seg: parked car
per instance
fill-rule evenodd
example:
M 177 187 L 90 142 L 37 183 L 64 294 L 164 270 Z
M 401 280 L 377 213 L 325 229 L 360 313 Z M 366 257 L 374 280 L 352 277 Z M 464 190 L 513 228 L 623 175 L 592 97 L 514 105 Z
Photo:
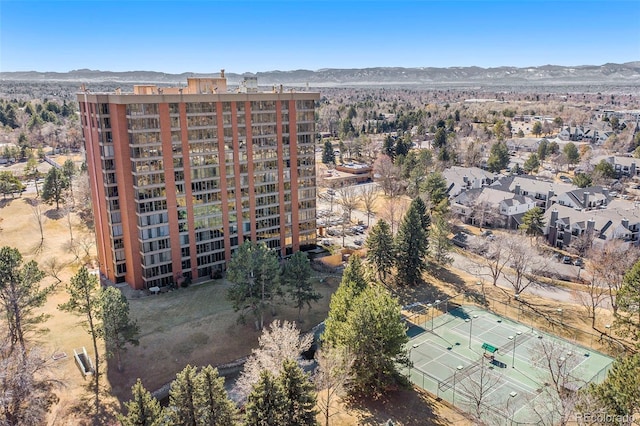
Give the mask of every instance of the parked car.
M 583 258 L 577 258 L 574 263 L 574 265 L 579 267 L 582 268 L 584 267 L 584 263 L 582 259 Z
M 564 256 L 563 259 L 563 263 L 566 264 L 572 264 L 572 260 L 570 256 Z
M 358 246 L 362 246 L 364 243 L 365 242 L 361 239 L 356 239 L 355 241 L 354 239 L 354 244 Z

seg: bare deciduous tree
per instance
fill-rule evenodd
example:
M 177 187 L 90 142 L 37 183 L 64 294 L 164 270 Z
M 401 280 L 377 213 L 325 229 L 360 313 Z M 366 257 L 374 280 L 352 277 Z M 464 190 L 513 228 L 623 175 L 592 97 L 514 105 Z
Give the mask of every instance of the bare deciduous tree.
M 544 402 L 532 406 L 539 418 L 541 423 L 545 425 L 566 425 L 572 418 L 578 398 L 578 391 L 586 382 L 574 374 L 574 370 L 581 362 L 581 354 L 575 353 L 566 344 L 554 339 L 541 339 L 533 351 L 531 359 L 533 364 L 544 371 L 540 380 L 549 385 L 543 387 L 542 397 Z
M 360 191 L 360 200 L 362 201 L 367 217 L 367 226 L 371 225 L 370 224 L 370 219 L 375 213 L 374 209 L 375 207 L 375 202 L 378 196 L 378 191 L 377 187 L 373 184 L 369 184 L 362 187 Z
M 43 269 L 46 274 L 56 279 L 58 284 L 62 282 L 62 280 L 60 277 L 60 272 L 66 268 L 67 264 L 60 262 L 57 257 L 47 258 L 43 264 Z
M 338 190 L 339 197 L 338 202 L 341 206 L 349 222 L 351 221 L 351 215 L 353 211 L 358 207 L 358 193 L 355 187 L 351 186 L 346 186 Z
M 27 351 L 26 356 L 22 357 L 11 351 L 9 340 L 3 340 L 0 344 L 0 396 L 0 424 L 7 425 L 33 425 L 46 424 L 46 417 L 50 407 L 57 402 L 57 397 L 53 391 L 55 385 L 60 383 L 51 379 L 48 370 L 49 366 L 46 360 L 41 354 L 38 348 L 31 348 Z
M 510 269 L 507 271 L 503 270 L 503 276 L 511 285 L 514 290 L 515 295 L 522 293 L 527 287 L 533 283 L 539 272 L 545 269 L 544 261 L 538 256 L 534 248 L 527 244 L 523 244 L 523 239 L 515 235 L 510 235 L 504 239 L 504 244 L 508 254 Z
M 374 174 L 378 176 L 378 181 L 385 194 L 390 197 L 394 197 L 400 193 L 401 187 L 400 183 L 401 179 L 401 171 L 398 167 L 394 165 L 392 159 L 386 155 L 379 155 L 379 156 L 374 163 L 373 168 Z
M 35 199 L 31 201 L 32 213 L 38 227 L 39 232 L 41 237 L 41 239 L 38 246 L 37 245 L 36 253 L 38 253 L 43 249 L 44 243 L 44 222 L 46 221 L 46 217 L 44 214 L 41 204 L 39 200 Z
M 610 306 L 615 316 L 619 307 L 616 301 L 616 295 L 622 286 L 625 273 L 633 266 L 640 257 L 640 250 L 636 247 L 631 247 L 622 241 L 618 240 L 610 240 L 601 245 L 595 246 L 588 252 L 587 256 L 590 260 L 590 267 L 591 273 L 596 275 L 601 283 L 605 285 Z
M 405 199 L 400 197 L 396 197 L 394 198 L 389 198 L 385 200 L 381 209 L 380 215 L 390 226 L 392 236 L 395 235 L 397 225 L 402 219 L 408 207 L 409 202 Z
M 344 348 L 334 348 L 327 346 L 327 348 L 321 350 L 316 353 L 316 358 L 318 366 L 314 379 L 318 393 L 317 404 L 318 408 L 325 418 L 325 426 L 329 426 L 329 421 L 331 417 L 338 413 L 335 408 L 335 403 L 344 396 L 345 389 L 351 379 L 351 368 L 356 358 Z
M 490 416 L 491 408 L 498 401 L 490 401 L 489 396 L 500 385 L 501 375 L 497 373 L 487 365 L 487 360 L 483 357 L 477 370 L 467 377 L 459 382 L 459 386 L 465 399 L 464 405 L 469 406 L 469 411 L 478 422 L 487 421 Z
M 301 353 L 310 347 L 313 339 L 313 335 L 307 335 L 301 336 L 299 331 L 293 322 L 275 320 L 268 328 L 264 329 L 262 334 L 259 339 L 258 348 L 252 350 L 252 353 L 244 364 L 243 370 L 236 383 L 234 390 L 244 399 L 251 391 L 254 384 L 258 382 L 261 372 L 265 370 L 270 372 L 275 376 L 279 375 L 282 365 L 285 360 L 298 360 Z

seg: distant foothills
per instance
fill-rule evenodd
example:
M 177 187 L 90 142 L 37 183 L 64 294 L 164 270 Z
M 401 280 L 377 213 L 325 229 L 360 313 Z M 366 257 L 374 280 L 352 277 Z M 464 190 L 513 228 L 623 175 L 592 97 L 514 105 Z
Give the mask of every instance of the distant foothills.
M 640 61 L 621 64 L 608 63 L 603 65 L 562 66 L 550 65 L 535 67 L 510 67 L 506 66 L 492 68 L 470 67 L 456 67 L 442 68 L 426 67 L 416 68 L 382 67 L 355 69 L 333 69 L 277 71 L 238 74 L 225 72 L 229 85 L 239 84 L 245 77 L 257 77 L 260 85 L 283 84 L 293 86 L 334 87 L 345 86 L 423 86 L 514 85 L 593 85 L 640 86 Z M 187 77 L 204 77 L 217 74 L 219 70 L 212 70 L 212 74 L 193 73 L 171 74 L 152 71 L 137 71 L 117 72 L 82 69 L 64 73 L 28 71 L 20 72 L 0 72 L 0 80 L 9 81 L 45 81 L 134 83 L 183 84 Z

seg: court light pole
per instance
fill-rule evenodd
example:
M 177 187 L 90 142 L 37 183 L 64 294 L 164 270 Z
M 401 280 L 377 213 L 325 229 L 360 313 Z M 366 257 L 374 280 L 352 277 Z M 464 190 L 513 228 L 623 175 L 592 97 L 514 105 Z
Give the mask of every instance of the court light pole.
M 454 371 L 453 384 L 453 393 L 452 404 L 455 405 L 455 401 L 456 383 L 456 376 L 457 372 L 463 369 L 463 365 L 459 365 L 456 367 L 456 371 Z
M 473 317 L 465 319 L 465 322 L 469 322 L 470 323 L 469 334 L 469 342 L 468 346 L 470 350 L 471 348 L 472 328 L 473 323 L 473 319 L 478 318 L 478 315 L 473 315 Z
M 433 305 L 430 303 L 428 303 L 427 306 L 428 308 L 431 312 L 431 332 L 433 329 Z
M 516 344 L 517 336 L 521 335 L 522 333 L 521 331 L 517 331 L 517 333 L 513 336 L 509 336 L 510 339 L 513 338 L 514 346 L 513 344 L 512 363 L 512 368 L 515 368 L 515 362 Z
M 560 325 L 564 324 L 563 323 L 563 310 L 562 308 L 558 308 L 557 311 L 560 315 Z

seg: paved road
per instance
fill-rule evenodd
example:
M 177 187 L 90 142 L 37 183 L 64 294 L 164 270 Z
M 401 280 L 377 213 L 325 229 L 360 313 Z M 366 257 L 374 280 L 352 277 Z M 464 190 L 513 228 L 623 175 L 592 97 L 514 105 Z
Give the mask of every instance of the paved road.
M 530 294 L 552 301 L 567 303 L 580 304 L 578 298 L 581 292 L 585 297 L 588 297 L 586 292 L 572 290 L 559 286 L 538 282 L 534 282 L 526 288 L 523 293 Z M 479 278 L 484 279 L 486 285 L 491 285 L 493 280 L 488 267 L 482 264 L 482 262 L 457 252 L 451 252 L 454 261 L 452 267 L 470 274 Z M 501 275 L 497 281 L 497 285 L 513 293 L 513 288 L 509 282 Z M 603 298 L 599 305 L 603 308 L 607 309 L 611 308 L 610 300 L 607 298 Z

